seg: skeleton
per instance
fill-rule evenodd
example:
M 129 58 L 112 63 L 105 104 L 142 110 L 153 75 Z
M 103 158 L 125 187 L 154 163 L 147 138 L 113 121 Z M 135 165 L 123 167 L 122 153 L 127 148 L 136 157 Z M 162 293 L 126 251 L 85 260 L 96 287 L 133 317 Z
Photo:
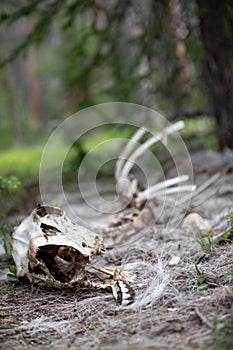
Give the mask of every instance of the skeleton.
M 58 288 L 100 288 L 111 290 L 115 298 L 120 304 L 127 305 L 134 301 L 135 292 L 129 283 L 136 279 L 134 275 L 125 273 L 120 268 L 112 269 L 93 267 L 88 273 L 88 267 L 93 257 L 105 253 L 103 239 L 100 235 L 85 227 L 72 223 L 61 208 L 46 206 L 39 206 L 13 230 L 12 239 L 13 257 L 16 265 L 17 277 L 33 284 L 42 282 L 46 285 Z M 128 201 L 127 209 L 120 213 L 112 224 L 105 228 L 102 233 L 108 246 L 124 242 L 126 238 L 121 234 L 127 232 L 127 238 L 143 229 L 149 221 L 153 219 L 153 211 L 150 205 L 145 205 L 146 201 L 150 203 L 161 195 L 163 189 L 167 188 L 167 194 L 182 191 L 194 191 L 195 186 L 180 186 L 180 183 L 187 180 L 188 176 L 184 175 L 158 183 L 146 189 L 141 188 L 137 180 L 130 173 L 134 162 L 153 144 L 165 138 L 170 134 L 184 126 L 183 122 L 178 122 L 149 139 L 132 152 L 135 145 L 146 132 L 145 128 L 138 130 L 123 150 L 116 164 L 115 177 L 119 193 L 123 201 Z M 93 281 L 93 273 L 96 277 Z

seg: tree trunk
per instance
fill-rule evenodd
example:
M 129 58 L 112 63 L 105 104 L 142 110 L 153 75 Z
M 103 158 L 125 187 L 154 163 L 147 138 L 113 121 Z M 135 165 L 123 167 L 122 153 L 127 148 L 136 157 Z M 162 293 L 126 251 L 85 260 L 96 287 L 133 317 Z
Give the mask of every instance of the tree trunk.
M 176 75 L 177 85 L 182 95 L 184 96 L 190 93 L 189 75 L 188 70 L 188 63 L 186 57 L 186 50 L 184 38 L 184 31 L 182 28 L 183 25 L 182 20 L 182 11 L 181 7 L 180 0 L 169 0 L 170 14 L 170 27 L 171 33 L 174 43 L 175 52 L 177 60 L 177 64 L 176 65 L 177 71 Z
M 220 150 L 226 147 L 233 149 L 233 75 L 231 57 L 232 50 L 231 43 L 227 37 L 226 32 L 226 24 L 227 18 L 226 13 L 227 5 L 227 0 L 197 0 L 199 11 L 201 37 L 206 54 L 204 65 L 204 72 L 213 108 L 214 115 L 216 119 L 216 127 Z

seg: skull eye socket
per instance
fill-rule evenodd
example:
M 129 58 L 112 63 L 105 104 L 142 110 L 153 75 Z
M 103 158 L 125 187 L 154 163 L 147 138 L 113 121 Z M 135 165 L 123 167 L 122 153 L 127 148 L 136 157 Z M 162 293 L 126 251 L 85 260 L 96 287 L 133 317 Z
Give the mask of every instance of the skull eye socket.
M 39 207 L 38 207 L 36 211 L 37 213 L 40 217 L 43 217 L 47 215 L 47 210 L 46 212 L 45 207 L 41 206 Z
M 48 245 L 40 246 L 37 252 L 36 257 L 37 259 L 45 264 L 49 271 L 52 276 L 57 280 L 63 283 L 66 283 L 72 280 L 75 275 L 84 276 L 85 272 L 84 268 L 88 261 L 88 257 L 84 257 L 79 251 L 71 247 L 66 246 Z
M 44 233 L 48 233 L 49 231 L 56 232 L 61 232 L 60 230 L 53 226 L 45 224 L 46 223 L 41 223 L 40 228 L 41 226 L 41 228 Z
M 62 211 L 61 209 L 47 206 L 41 206 L 39 205 L 36 210 L 37 215 L 40 215 L 38 216 L 43 217 L 49 214 L 57 216 L 61 216 L 62 215 Z

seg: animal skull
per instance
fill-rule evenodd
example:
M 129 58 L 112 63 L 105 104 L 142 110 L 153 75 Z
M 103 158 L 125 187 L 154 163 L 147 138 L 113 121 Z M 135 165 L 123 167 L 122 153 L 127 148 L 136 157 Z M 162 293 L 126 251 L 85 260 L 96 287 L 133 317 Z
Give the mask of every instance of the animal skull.
M 90 262 L 92 257 L 105 252 L 101 237 L 94 232 L 82 226 L 72 223 L 65 215 L 64 211 L 59 208 L 47 206 L 39 206 L 13 230 L 12 237 L 12 253 L 16 266 L 17 276 L 19 279 L 28 280 L 32 284 L 40 282 L 44 282 L 46 285 L 58 288 L 77 287 L 101 288 L 111 290 L 117 302 L 123 305 L 127 305 L 133 302 L 135 293 L 128 283 L 128 279 L 135 277 L 130 275 L 126 277 L 125 273 L 118 268 L 114 269 L 103 269 L 94 267 L 94 273 L 100 278 L 100 282 L 93 282 L 87 279 L 85 267 Z
M 16 266 L 18 278 L 26 278 L 32 283 L 43 281 L 48 285 L 59 287 L 70 286 L 84 286 L 87 281 L 85 267 L 91 260 L 92 256 L 100 254 L 104 252 L 102 240 L 97 234 L 90 230 L 77 224 L 73 224 L 65 215 L 64 211 L 58 208 L 46 206 L 39 206 L 15 228 L 12 234 L 12 253 Z

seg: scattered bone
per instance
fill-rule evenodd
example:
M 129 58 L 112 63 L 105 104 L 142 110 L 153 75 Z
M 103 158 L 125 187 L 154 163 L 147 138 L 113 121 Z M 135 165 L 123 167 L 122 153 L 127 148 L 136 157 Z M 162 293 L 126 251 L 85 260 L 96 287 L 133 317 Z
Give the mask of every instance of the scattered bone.
M 178 256 L 172 256 L 172 257 L 169 262 L 168 265 L 170 266 L 174 266 L 178 264 L 179 264 L 180 260 L 180 257 Z
M 95 266 L 91 265 L 88 269 L 88 271 L 93 272 L 93 270 L 95 271 L 94 273 L 102 280 L 111 279 L 109 278 L 114 278 L 115 270 L 117 269 L 107 268 L 109 267 L 102 268 Z M 135 281 L 136 277 L 136 275 L 132 273 L 129 273 L 124 271 L 124 279 L 128 282 L 126 283 Z
M 121 304 L 122 306 L 126 306 L 134 302 L 135 293 L 131 286 L 120 280 L 119 280 L 113 288 L 113 293 L 117 302 Z
M 197 213 L 190 213 L 184 220 L 182 226 L 185 227 L 190 228 L 193 230 L 204 230 L 209 231 L 211 228 L 209 221 L 203 218 Z

